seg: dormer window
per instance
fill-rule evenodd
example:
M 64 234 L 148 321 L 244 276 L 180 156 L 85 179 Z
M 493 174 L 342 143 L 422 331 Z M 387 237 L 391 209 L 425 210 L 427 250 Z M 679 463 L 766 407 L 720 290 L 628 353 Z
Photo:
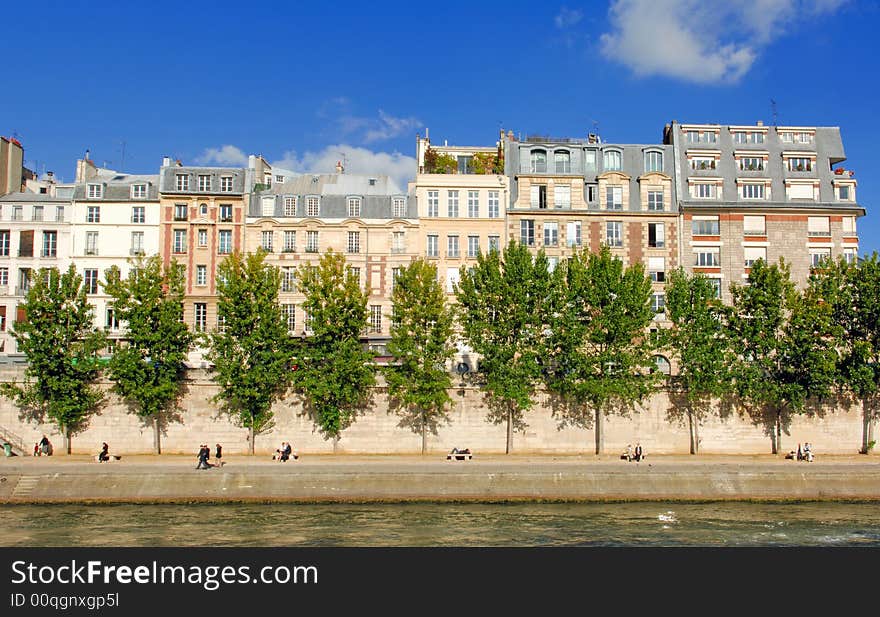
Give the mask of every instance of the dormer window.
M 198 186 L 200 192 L 207 192 L 211 191 L 211 175 L 198 175 Z
M 357 197 L 349 197 L 347 201 L 348 207 L 348 217 L 356 218 L 361 216 L 361 199 Z
M 796 156 L 787 158 L 787 169 L 790 171 L 812 171 L 813 167 L 813 160 L 809 157 L 804 157 Z
M 189 184 L 188 182 L 189 178 L 187 174 L 176 174 L 176 191 L 185 191 L 189 190 Z
M 396 197 L 392 199 L 393 209 L 393 218 L 404 218 L 406 215 L 406 199 L 402 197 Z
M 141 199 L 146 198 L 147 194 L 147 184 L 134 184 L 131 188 L 131 198 L 136 199 Z
M 87 189 L 87 197 L 90 199 L 99 199 L 103 197 L 103 184 L 88 184 Z
M 555 171 L 558 174 L 567 174 L 571 173 L 571 157 L 569 151 L 560 150 L 554 151 Z
M 530 153 L 530 169 L 531 173 L 545 173 L 547 170 L 547 158 L 546 151 L 542 150 L 532 150 Z
M 804 144 L 812 144 L 814 140 L 814 132 L 802 130 L 787 130 L 777 129 L 781 143 Z
M 663 153 L 658 151 L 649 151 L 644 153 L 644 169 L 646 173 L 655 172 L 663 172 Z
M 764 133 L 760 131 L 732 131 L 733 142 L 737 144 L 760 144 L 764 143 Z
M 606 150 L 604 153 L 603 165 L 604 171 L 618 171 L 622 169 L 622 157 L 620 151 L 612 150 Z
M 221 176 L 221 184 L 220 188 L 221 192 L 232 192 L 233 188 L 233 180 L 232 176 Z

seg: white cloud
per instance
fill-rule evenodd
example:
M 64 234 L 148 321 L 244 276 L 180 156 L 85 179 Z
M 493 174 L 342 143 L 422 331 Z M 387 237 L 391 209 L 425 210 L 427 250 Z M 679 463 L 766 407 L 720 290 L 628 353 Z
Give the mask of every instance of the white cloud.
M 575 9 L 570 9 L 565 6 L 563 6 L 555 17 L 554 22 L 557 28 L 564 29 L 574 26 L 582 20 L 583 16 L 583 12 Z
M 377 152 L 366 148 L 353 146 L 348 144 L 336 144 L 317 151 L 307 151 L 301 155 L 292 150 L 285 153 L 282 159 L 271 163 L 275 166 L 303 173 L 333 173 L 337 162 L 345 158 L 346 164 L 346 173 L 381 175 L 389 175 L 405 192 L 407 183 L 414 178 L 417 164 L 415 158 L 398 152 Z
M 232 145 L 227 144 L 217 148 L 206 148 L 202 154 L 196 158 L 196 162 L 203 165 L 212 164 L 231 166 L 246 166 L 248 161 L 248 156 L 240 149 Z
M 367 130 L 363 138 L 366 143 L 370 143 L 394 138 L 414 131 L 421 125 L 420 121 L 416 117 L 401 118 L 395 117 L 387 113 L 380 109 L 378 121 L 372 123 L 372 127 Z
M 756 0 L 740 3 L 717 3 L 700 0 L 613 0 L 609 9 L 611 31 L 600 35 L 600 49 L 606 57 L 626 65 L 638 76 L 663 75 L 700 83 L 735 82 L 747 73 L 766 45 L 785 34 L 800 21 L 837 11 L 848 0 Z

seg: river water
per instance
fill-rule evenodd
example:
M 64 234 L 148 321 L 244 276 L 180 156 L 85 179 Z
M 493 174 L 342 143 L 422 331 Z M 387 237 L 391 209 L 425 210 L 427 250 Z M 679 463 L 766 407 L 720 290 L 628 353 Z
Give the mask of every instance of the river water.
M 0 509 L 1 545 L 13 546 L 529 546 L 880 546 L 880 505 L 868 503 L 815 503 L 773 504 L 730 502 L 695 504 L 655 502 L 603 504 L 454 504 L 308 505 L 119 505 L 115 506 L 33 505 L 7 505 Z

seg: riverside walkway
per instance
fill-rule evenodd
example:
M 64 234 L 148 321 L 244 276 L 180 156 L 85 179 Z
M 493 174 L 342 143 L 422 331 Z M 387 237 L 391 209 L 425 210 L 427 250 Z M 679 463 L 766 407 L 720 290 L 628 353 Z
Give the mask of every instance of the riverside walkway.
M 51 503 L 348 502 L 462 501 L 485 502 L 521 501 L 714 500 L 880 500 L 880 459 L 876 456 L 818 456 L 814 463 L 786 460 L 781 456 L 653 455 L 638 463 L 620 460 L 618 456 L 476 455 L 472 461 L 447 461 L 444 452 L 425 455 L 305 455 L 297 461 L 278 463 L 265 456 L 224 456 L 225 466 L 196 471 L 196 457 L 179 455 L 124 455 L 121 461 L 98 464 L 89 456 L 15 457 L 0 459 L 0 503 Z

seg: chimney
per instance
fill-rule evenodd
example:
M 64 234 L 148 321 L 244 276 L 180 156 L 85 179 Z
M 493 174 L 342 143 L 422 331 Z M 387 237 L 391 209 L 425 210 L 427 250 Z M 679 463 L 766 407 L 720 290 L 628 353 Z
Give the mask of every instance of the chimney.
M 90 159 L 90 149 L 87 149 L 85 153 L 84 159 L 87 161 L 91 160 Z
M 341 174 L 345 173 L 344 172 L 344 168 L 341 162 L 342 161 L 337 161 L 335 168 L 336 169 L 336 173 Z
M 54 183 L 55 182 L 54 173 L 53 171 L 47 171 L 46 174 L 46 182 L 50 184 Z
M 176 159 L 175 163 L 177 167 L 182 167 L 182 162 L 180 159 Z
M 163 156 L 162 161 L 162 167 L 169 167 L 171 163 L 171 160 L 169 156 Z
M 758 126 L 764 126 L 764 124 L 762 120 L 758 120 L 756 124 Z

